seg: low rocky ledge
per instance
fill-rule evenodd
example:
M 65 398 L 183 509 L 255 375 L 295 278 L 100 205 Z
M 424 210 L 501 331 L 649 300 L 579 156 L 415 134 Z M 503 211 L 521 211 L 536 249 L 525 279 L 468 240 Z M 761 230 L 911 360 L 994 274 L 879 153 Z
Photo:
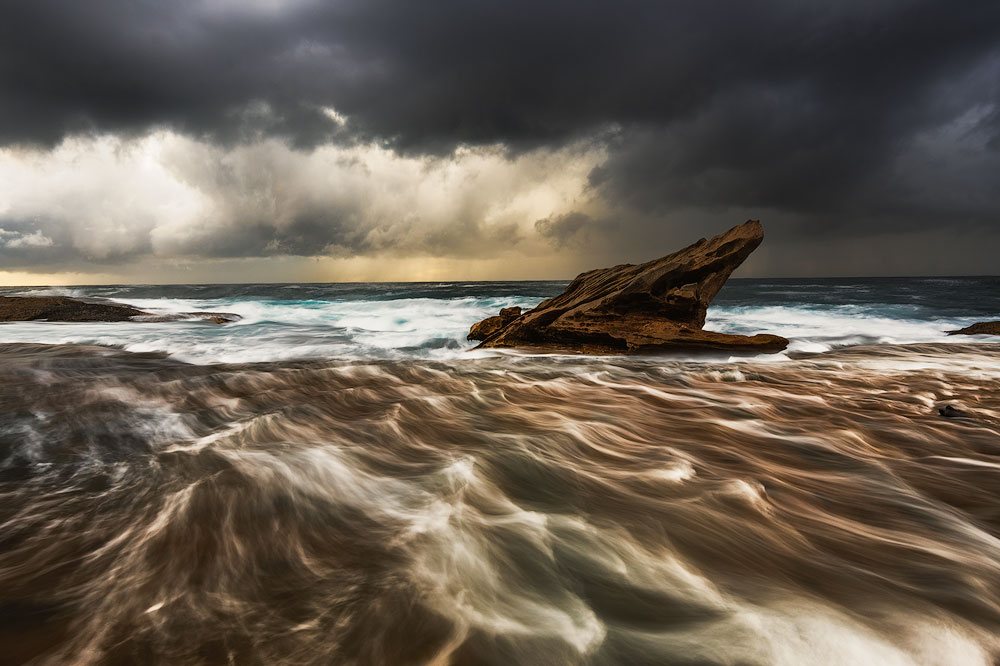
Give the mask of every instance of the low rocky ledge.
M 751 220 L 709 240 L 703 239 L 670 255 L 639 265 L 628 264 L 586 272 L 578 276 L 563 293 L 524 313 L 516 308 L 505 308 L 501 314 L 474 324 L 468 338 L 482 341 L 477 348 L 522 348 L 527 350 L 585 353 L 652 353 L 664 351 L 719 351 L 739 353 L 777 352 L 787 348 L 788 340 L 775 335 L 760 334 L 752 336 L 732 335 L 703 330 L 707 308 L 731 274 L 763 241 L 763 227 L 759 221 Z
M 165 315 L 146 312 L 125 304 L 87 301 L 61 296 L 0 296 L 0 322 L 37 321 L 64 322 L 152 322 L 198 320 L 219 324 L 230 323 L 242 319 L 239 315 L 228 313 L 195 312 Z
M 202 321 L 207 323 L 220 324 L 232 323 L 243 319 L 240 315 L 229 313 L 220 313 L 197 311 L 195 312 L 164 314 L 144 314 L 134 317 L 131 321 L 142 322 L 149 322 L 153 323 L 183 321 Z
M 1000 336 L 1000 321 L 992 321 L 990 322 L 984 322 L 976 323 L 960 330 L 948 331 L 947 335 L 989 335 Z

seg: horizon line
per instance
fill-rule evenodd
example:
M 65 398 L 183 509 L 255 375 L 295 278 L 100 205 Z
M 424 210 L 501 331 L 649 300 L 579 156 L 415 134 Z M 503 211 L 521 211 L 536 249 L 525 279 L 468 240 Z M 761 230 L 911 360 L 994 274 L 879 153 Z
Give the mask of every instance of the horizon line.
M 576 276 L 570 278 L 550 279 L 468 280 L 411 280 L 325 281 L 321 282 L 299 281 L 251 282 L 246 281 L 226 282 L 149 282 L 89 283 L 52 284 L 0 284 L 0 289 L 37 288 L 47 288 L 153 286 L 229 286 L 252 285 L 351 285 L 374 284 L 473 284 L 571 282 Z M 969 274 L 965 275 L 943 274 L 925 274 L 923 275 L 842 275 L 820 276 L 739 276 L 731 277 L 726 281 L 741 280 L 866 280 L 889 279 L 969 279 L 1000 278 L 1000 274 Z

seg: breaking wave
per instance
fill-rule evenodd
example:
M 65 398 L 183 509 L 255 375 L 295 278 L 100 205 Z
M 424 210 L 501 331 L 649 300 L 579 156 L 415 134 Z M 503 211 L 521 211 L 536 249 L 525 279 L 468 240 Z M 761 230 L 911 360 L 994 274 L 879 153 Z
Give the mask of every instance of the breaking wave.
M 356 285 L 211 285 L 88 287 L 49 290 L 35 289 L 8 292 L 37 295 L 46 293 L 116 300 L 158 313 L 204 311 L 237 313 L 243 320 L 222 327 L 196 322 L 86 324 L 20 323 L 0 326 L 0 342 L 38 342 L 50 344 L 92 344 L 114 346 L 137 352 L 162 352 L 189 363 L 237 363 L 316 358 L 444 360 L 466 358 L 474 345 L 465 339 L 471 324 L 508 306 L 530 307 L 564 289 L 565 282 L 525 283 L 360 284 Z M 1000 317 L 995 295 L 1000 283 L 995 277 L 947 281 L 936 279 L 896 281 L 872 280 L 859 284 L 747 281 L 731 281 L 709 311 L 707 328 L 740 334 L 773 333 L 791 339 L 790 353 L 815 353 L 857 344 L 900 344 L 948 341 L 947 332 L 989 317 Z

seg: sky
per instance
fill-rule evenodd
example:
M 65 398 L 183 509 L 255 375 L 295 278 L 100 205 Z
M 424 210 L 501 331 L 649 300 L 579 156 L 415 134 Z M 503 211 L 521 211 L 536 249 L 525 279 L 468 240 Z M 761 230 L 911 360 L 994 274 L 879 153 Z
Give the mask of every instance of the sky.
M 16 0 L 5 3 L 0 29 L 0 284 L 559 279 L 596 267 L 651 259 L 751 218 L 763 220 L 768 238 L 739 274 L 747 276 L 952 275 L 1000 274 L 1000 2 L 898 0 L 715 0 L 710 2 L 551 0 L 172 0 Z

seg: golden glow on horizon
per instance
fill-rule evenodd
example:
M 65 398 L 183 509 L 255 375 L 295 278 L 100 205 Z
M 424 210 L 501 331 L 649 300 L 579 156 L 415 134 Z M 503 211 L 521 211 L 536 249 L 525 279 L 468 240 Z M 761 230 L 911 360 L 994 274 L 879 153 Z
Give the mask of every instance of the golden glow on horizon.
M 152 261 L 120 266 L 120 272 L 108 273 L 71 272 L 39 273 L 16 271 L 0 271 L 0 286 L 65 286 L 95 284 L 245 283 L 386 282 L 486 281 L 520 279 L 570 279 L 579 272 L 574 265 L 580 260 L 578 255 L 559 258 L 548 256 L 526 258 L 509 256 L 484 259 L 433 258 L 429 257 L 389 257 L 319 258 L 287 257 L 247 259 L 175 261 L 161 263 Z
M 63 273 L 38 273 L 11 271 L 0 271 L 0 286 L 65 286 L 81 284 L 111 284 L 121 281 L 111 274 L 69 272 Z

